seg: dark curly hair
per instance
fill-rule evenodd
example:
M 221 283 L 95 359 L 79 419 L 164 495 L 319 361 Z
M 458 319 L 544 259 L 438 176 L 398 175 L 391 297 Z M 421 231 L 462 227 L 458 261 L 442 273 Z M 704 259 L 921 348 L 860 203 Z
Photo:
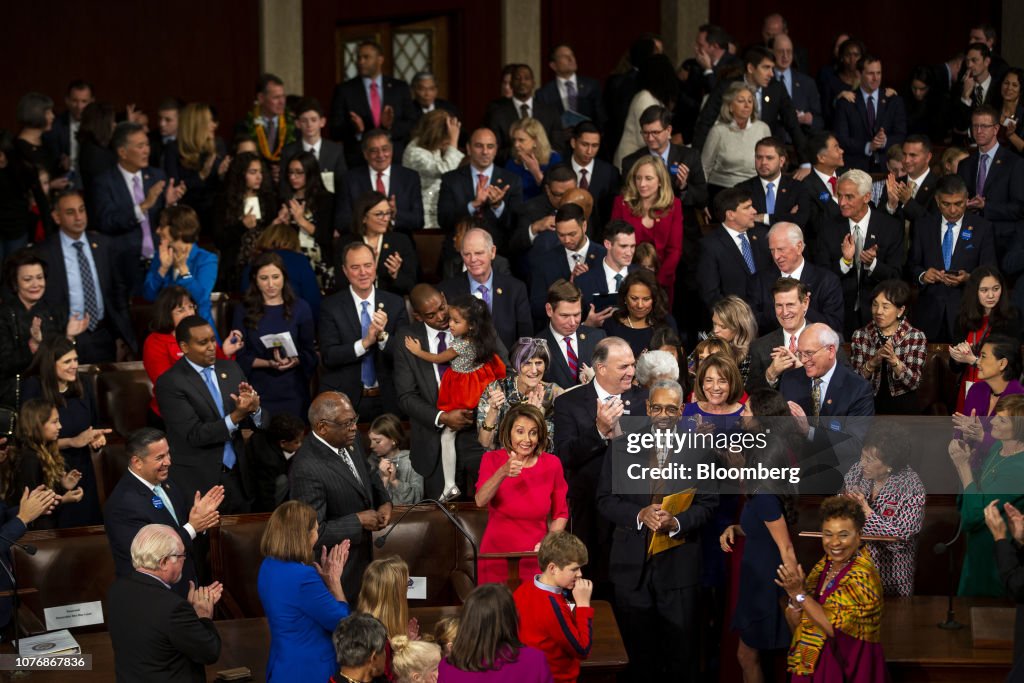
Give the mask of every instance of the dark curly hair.
M 272 204 L 274 193 L 271 183 L 270 173 L 265 163 L 256 153 L 245 152 L 236 156 L 229 166 L 225 182 L 225 208 L 224 223 L 230 225 L 238 223 L 243 213 L 246 194 L 246 177 L 248 169 L 254 161 L 260 162 L 263 172 L 262 182 L 257 191 L 261 205 Z
M 633 285 L 639 284 L 647 287 L 650 291 L 653 299 L 651 311 L 647 318 L 648 325 L 655 328 L 664 324 L 668 313 L 668 300 L 665 291 L 658 283 L 654 274 L 643 268 L 638 268 L 627 275 L 619 287 L 618 296 L 619 309 L 615 314 L 616 320 L 624 321 L 628 315 L 627 299 L 629 290 Z
M 290 159 L 281 172 L 287 176 L 288 168 L 292 162 L 298 161 L 301 165 L 305 176 L 305 183 L 302 200 L 308 212 L 315 213 L 328 198 L 328 192 L 322 181 L 320 164 L 314 154 L 310 152 L 301 152 Z M 284 204 L 295 197 L 295 192 L 292 188 L 290 182 L 285 182 L 281 199 Z
M 257 284 L 258 273 L 263 267 L 274 266 L 278 268 L 282 274 L 283 280 L 282 295 L 284 303 L 284 320 L 290 319 L 295 300 L 295 296 L 289 282 L 288 275 L 281 258 L 276 252 L 265 252 L 256 257 L 251 265 L 249 277 L 249 286 L 244 295 L 243 300 L 245 311 L 243 323 L 246 328 L 255 331 L 264 313 L 263 296 Z
M 469 329 L 466 335 L 467 339 L 472 340 L 475 351 L 475 364 L 482 364 L 488 362 L 498 351 L 498 340 L 489 309 L 484 301 L 474 296 L 468 294 L 457 297 L 448 304 L 449 310 L 456 309 L 468 324 Z
M 1005 278 L 996 266 L 983 265 L 974 269 L 971 273 L 964 288 L 958 320 L 959 329 L 963 335 L 971 331 L 980 329 L 984 312 L 979 300 L 979 289 L 982 281 L 987 277 L 991 277 L 997 280 L 1002 289 L 999 300 L 989 316 L 989 322 L 990 328 L 1018 317 L 1018 311 L 1012 306 Z
M 859 534 L 862 530 L 866 521 L 865 513 L 861 506 L 851 498 L 843 495 L 837 495 L 826 498 L 820 505 L 821 524 L 831 519 L 848 519 L 852 521 Z

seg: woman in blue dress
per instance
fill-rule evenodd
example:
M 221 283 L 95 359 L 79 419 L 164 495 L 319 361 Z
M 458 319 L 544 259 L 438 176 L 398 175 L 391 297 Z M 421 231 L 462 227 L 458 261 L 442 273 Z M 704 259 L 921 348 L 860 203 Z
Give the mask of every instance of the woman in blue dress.
M 250 272 L 250 286 L 244 297 L 244 305 L 236 308 L 233 329 L 241 329 L 246 337 L 244 345 L 237 355 L 237 360 L 252 385 L 260 395 L 262 408 L 270 415 L 286 413 L 305 419 L 310 400 L 309 393 L 310 380 L 316 368 L 317 360 L 314 344 L 315 335 L 313 316 L 307 303 L 295 296 L 290 287 L 282 259 L 276 253 L 268 252 L 256 257 Z M 261 340 L 268 335 L 279 335 L 289 333 L 296 354 L 291 354 L 284 345 L 267 345 Z

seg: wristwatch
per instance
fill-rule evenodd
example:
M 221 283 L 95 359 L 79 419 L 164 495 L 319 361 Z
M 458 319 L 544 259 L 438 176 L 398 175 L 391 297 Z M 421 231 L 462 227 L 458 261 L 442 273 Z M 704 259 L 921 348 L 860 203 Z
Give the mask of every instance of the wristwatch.
M 807 597 L 805 593 L 800 593 L 794 596 L 793 596 L 792 600 L 797 604 L 802 606 L 805 601 Z

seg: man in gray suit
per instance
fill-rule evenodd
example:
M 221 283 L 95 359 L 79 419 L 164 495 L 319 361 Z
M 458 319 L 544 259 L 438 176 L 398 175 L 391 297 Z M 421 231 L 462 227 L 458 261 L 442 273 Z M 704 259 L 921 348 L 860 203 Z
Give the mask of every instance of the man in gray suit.
M 330 548 L 346 539 L 351 541 L 350 555 L 342 576 L 342 587 L 353 603 L 358 595 L 364 570 L 372 559 L 372 533 L 389 525 L 393 504 L 379 476 L 368 467 L 365 455 L 356 440 L 358 418 L 348 397 L 340 392 L 324 392 L 315 398 L 308 412 L 311 432 L 294 458 L 290 473 L 290 498 L 309 504 L 316 511 L 319 529 L 316 553 L 323 546 Z

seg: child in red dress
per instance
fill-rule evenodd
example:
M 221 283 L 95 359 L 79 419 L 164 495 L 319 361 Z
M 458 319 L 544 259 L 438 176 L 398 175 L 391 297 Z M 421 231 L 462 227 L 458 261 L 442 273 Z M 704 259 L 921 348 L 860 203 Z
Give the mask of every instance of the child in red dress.
M 412 354 L 425 361 L 437 364 L 450 363 L 450 367 L 443 373 L 439 389 L 437 406 L 438 410 L 447 411 L 464 409 L 475 410 L 486 387 L 492 382 L 505 377 L 506 368 L 497 354 L 498 340 L 487 305 L 480 299 L 467 294 L 449 303 L 449 330 L 454 338 L 449 348 L 437 354 L 422 349 L 419 340 L 413 337 L 405 337 L 406 347 Z M 442 434 L 442 467 L 444 475 L 443 499 L 455 498 L 460 492 L 455 483 L 455 433 L 447 426 Z

